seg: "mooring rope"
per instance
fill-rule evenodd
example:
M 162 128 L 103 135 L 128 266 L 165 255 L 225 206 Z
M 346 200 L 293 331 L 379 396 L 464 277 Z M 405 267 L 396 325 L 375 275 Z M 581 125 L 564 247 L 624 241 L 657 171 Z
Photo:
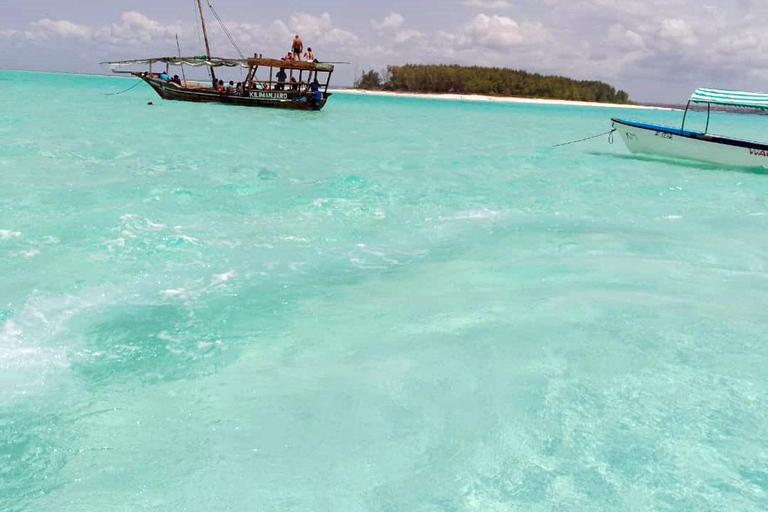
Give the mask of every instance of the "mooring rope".
M 580 139 L 564 143 L 558 144 L 551 146 L 553 148 L 561 147 L 578 143 L 587 141 L 608 135 L 609 137 L 609 143 L 613 145 L 613 134 L 616 130 L 615 128 L 610 131 Z
M 105 95 L 110 96 L 115 95 L 119 95 L 127 92 L 142 84 L 142 81 L 138 81 L 138 82 L 129 88 L 119 92 L 113 93 L 105 93 Z

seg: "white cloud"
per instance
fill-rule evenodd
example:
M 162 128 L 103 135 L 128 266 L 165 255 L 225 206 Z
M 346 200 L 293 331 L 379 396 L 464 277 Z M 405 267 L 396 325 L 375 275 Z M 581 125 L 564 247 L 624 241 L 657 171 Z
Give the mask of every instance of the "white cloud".
M 512 8 L 512 6 L 508 1 L 504 0 L 463 0 L 462 3 L 465 7 L 476 9 L 487 10 L 507 10 Z
M 645 42 L 642 36 L 635 31 L 627 29 L 621 25 L 613 25 L 608 32 L 608 40 L 611 44 L 624 51 L 640 51 L 646 48 Z
M 692 45 L 696 44 L 697 40 L 692 27 L 687 21 L 680 19 L 666 19 L 662 21 L 659 33 L 659 37 L 667 41 L 677 44 L 688 45 Z
M 424 38 L 425 34 L 417 30 L 408 28 L 404 28 L 405 19 L 400 13 L 392 12 L 381 20 L 371 20 L 371 24 L 379 38 L 385 38 L 390 40 L 398 45 L 405 45 Z
M 93 31 L 90 27 L 79 25 L 69 21 L 63 20 L 56 21 L 48 19 L 42 19 L 32 24 L 34 29 L 38 29 L 40 34 L 44 36 L 55 35 L 61 36 L 67 38 L 87 39 L 91 37 Z
M 17 30 L 12 29 L 10 30 L 4 30 L 0 31 L 0 38 L 7 39 L 16 38 L 22 36 L 23 36 L 24 32 Z
M 372 26 L 377 30 L 382 31 L 394 31 L 400 28 L 404 24 L 405 20 L 403 16 L 398 13 L 393 12 L 386 16 L 383 20 L 379 21 L 373 20 L 371 22 Z
M 130 11 L 123 14 L 117 22 L 101 26 L 91 26 L 78 24 L 67 20 L 57 20 L 43 19 L 31 24 L 29 31 L 7 31 L 0 35 L 6 37 L 23 37 L 27 39 L 42 41 L 58 38 L 65 39 L 71 39 L 99 44 L 118 45 L 148 44 L 153 42 L 174 40 L 176 34 L 184 35 L 185 31 L 184 27 L 180 24 L 163 25 L 138 12 Z
M 747 31 L 747 32 L 728 35 L 719 39 L 715 45 L 715 48 L 718 52 L 726 54 L 737 54 L 743 52 L 753 52 L 766 42 L 763 33 L 757 33 L 753 31 Z
M 324 43 L 343 45 L 347 45 L 354 44 L 359 38 L 353 33 L 333 26 L 330 14 L 326 12 L 318 16 L 307 13 L 299 13 L 290 17 L 289 22 L 286 26 L 286 35 L 293 33 L 299 34 L 302 38 L 305 44 L 309 44 L 312 40 Z M 286 44 L 290 43 L 289 39 Z
M 517 46 L 532 45 L 542 41 L 546 36 L 546 31 L 541 23 L 519 23 L 515 20 L 506 16 L 479 14 L 460 30 L 460 39 L 463 45 L 476 45 L 488 48 L 501 49 L 506 49 Z
M 53 45 L 56 39 L 77 41 L 81 44 L 96 46 L 110 55 L 133 54 L 141 50 L 143 54 L 166 54 L 170 51 L 175 53 L 176 35 L 180 38 L 183 51 L 188 53 L 201 51 L 197 28 L 193 23 L 161 22 L 136 11 L 130 11 L 122 14 L 116 22 L 100 25 L 82 25 L 71 21 L 43 19 L 31 24 L 28 31 L 6 30 L 0 32 L 0 38 L 18 42 L 26 40 L 36 41 L 42 44 Z M 308 13 L 297 13 L 285 21 L 279 20 L 261 25 L 242 22 L 224 22 L 227 29 L 246 55 L 258 51 L 265 54 L 279 55 L 289 46 L 294 33 L 301 34 L 307 46 L 324 46 L 328 48 L 345 49 L 358 43 L 358 36 L 352 32 L 334 26 L 329 12 L 316 15 Z M 215 54 L 232 55 L 232 49 L 221 28 L 215 23 L 209 23 L 209 33 Z M 403 37 L 408 39 L 414 35 L 405 33 Z
M 183 36 L 187 33 L 187 29 L 180 23 L 164 24 L 154 20 L 139 12 L 131 11 L 123 13 L 119 21 L 98 29 L 93 33 L 98 41 L 115 45 L 129 45 L 150 44 L 154 42 L 174 42 L 176 34 Z
M 399 30 L 395 35 L 394 41 L 399 44 L 404 44 L 416 39 L 420 39 L 424 37 L 424 33 L 414 30 L 408 29 Z

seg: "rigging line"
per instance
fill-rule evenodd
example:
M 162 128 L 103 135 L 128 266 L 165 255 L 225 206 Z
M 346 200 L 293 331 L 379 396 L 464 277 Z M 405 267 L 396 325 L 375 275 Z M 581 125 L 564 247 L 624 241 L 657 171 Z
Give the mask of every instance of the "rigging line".
M 244 59 L 245 57 L 227 28 L 220 16 L 211 3 L 210 0 L 206 0 L 209 7 L 214 16 L 219 23 L 223 31 L 235 49 L 238 53 L 241 59 Z
M 127 92 L 142 84 L 143 83 L 140 79 L 138 82 L 129 88 L 119 92 L 113 93 L 105 93 L 106 96 L 119 95 Z
M 196 30 L 198 37 L 198 45 L 202 45 L 201 27 L 201 23 L 200 23 L 198 10 L 196 5 L 195 4 L 195 0 L 193 0 L 193 6 L 195 13 L 195 24 Z
M 179 41 L 178 34 L 176 34 L 176 40 L 178 52 L 179 54 L 179 58 L 182 59 L 182 53 L 181 55 L 180 45 Z M 185 75 L 184 66 L 182 62 L 181 68 L 182 76 L 184 81 L 185 87 L 186 85 L 186 79 Z
M 227 37 L 241 58 L 243 59 L 246 58 L 235 41 L 233 37 L 225 25 L 223 21 L 213 8 L 214 7 L 210 6 L 213 12 L 218 21 Z
M 608 135 L 609 135 L 609 142 L 613 143 L 613 134 L 616 130 L 615 128 L 611 130 L 603 133 L 576 140 L 550 146 L 552 148 L 561 147 L 578 143 L 587 141 Z

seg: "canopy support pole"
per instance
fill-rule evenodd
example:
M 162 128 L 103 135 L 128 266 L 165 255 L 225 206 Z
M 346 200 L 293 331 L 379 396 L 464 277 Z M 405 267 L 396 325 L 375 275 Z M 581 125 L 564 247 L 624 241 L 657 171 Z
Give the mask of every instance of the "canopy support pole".
M 706 134 L 708 132 L 708 128 L 710 120 L 711 110 L 711 104 L 709 103 L 707 103 L 707 120 L 705 129 L 704 133 Z
M 689 100 L 686 107 L 683 118 L 681 129 L 681 135 L 682 135 L 684 131 L 685 123 L 687 115 L 690 105 L 691 101 Z

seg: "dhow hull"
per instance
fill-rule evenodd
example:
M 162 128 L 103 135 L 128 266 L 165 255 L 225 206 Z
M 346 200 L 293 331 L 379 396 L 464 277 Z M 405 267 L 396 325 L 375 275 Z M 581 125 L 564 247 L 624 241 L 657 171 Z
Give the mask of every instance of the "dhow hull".
M 246 96 L 241 96 L 217 92 L 209 88 L 193 89 L 178 86 L 172 83 L 166 82 L 144 73 L 133 74 L 145 82 L 164 100 L 170 100 L 203 103 L 219 103 L 240 106 L 278 108 L 296 110 L 321 110 L 325 105 L 331 93 L 324 94 L 320 100 L 312 101 L 310 95 L 296 91 L 289 90 L 279 91 L 252 91 Z

